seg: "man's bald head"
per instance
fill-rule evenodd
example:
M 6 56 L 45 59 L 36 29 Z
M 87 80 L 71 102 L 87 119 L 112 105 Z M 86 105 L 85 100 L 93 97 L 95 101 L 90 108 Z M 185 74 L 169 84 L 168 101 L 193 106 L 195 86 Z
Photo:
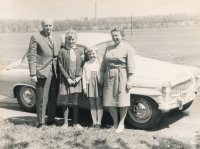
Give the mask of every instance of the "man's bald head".
M 51 34 L 53 27 L 53 20 L 51 19 L 42 19 L 42 23 L 41 23 L 43 30 L 46 34 Z
M 48 24 L 53 25 L 53 20 L 49 18 L 45 18 L 47 19 L 42 19 L 42 24 Z

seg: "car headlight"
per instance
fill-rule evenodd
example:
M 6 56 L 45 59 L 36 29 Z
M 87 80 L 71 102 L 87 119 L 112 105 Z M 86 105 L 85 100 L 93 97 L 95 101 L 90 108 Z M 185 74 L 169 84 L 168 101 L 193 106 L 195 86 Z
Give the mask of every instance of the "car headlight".
M 162 94 L 164 99 L 170 98 L 169 97 L 171 90 L 171 86 L 170 82 L 165 81 L 164 83 L 163 81 L 162 90 Z
M 197 79 L 200 79 L 200 69 L 199 67 L 196 71 L 195 76 Z

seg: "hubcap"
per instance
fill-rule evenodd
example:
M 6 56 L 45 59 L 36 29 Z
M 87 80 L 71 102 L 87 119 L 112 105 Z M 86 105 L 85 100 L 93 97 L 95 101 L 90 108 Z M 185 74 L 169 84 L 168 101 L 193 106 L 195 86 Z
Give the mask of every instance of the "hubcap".
M 131 118 L 135 121 L 139 123 L 144 123 L 148 121 L 150 120 L 148 119 L 150 119 L 152 115 L 152 111 L 151 107 L 148 102 L 145 102 L 147 101 L 141 98 L 140 99 L 136 99 L 132 100 L 131 105 L 131 106 L 128 111 L 129 114 Z
M 23 95 L 24 99 L 27 103 L 31 102 L 31 98 L 33 97 L 32 92 L 31 94 L 30 90 L 26 90 Z
M 20 95 L 21 95 L 21 99 L 22 103 L 26 106 L 31 107 L 35 105 L 35 94 L 34 90 L 30 87 L 28 87 L 24 86 L 21 90 Z

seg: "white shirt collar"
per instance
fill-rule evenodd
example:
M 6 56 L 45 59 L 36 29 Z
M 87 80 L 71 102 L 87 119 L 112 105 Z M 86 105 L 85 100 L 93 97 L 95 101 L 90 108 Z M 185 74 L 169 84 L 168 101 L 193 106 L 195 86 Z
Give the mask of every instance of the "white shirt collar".
M 88 62 L 93 63 L 98 63 L 99 59 L 98 58 L 98 56 L 95 61 L 91 61 L 91 60 Z
M 69 49 L 74 49 L 72 50 L 76 49 L 76 45 L 72 46 L 74 47 L 68 47 L 65 43 L 66 48 Z

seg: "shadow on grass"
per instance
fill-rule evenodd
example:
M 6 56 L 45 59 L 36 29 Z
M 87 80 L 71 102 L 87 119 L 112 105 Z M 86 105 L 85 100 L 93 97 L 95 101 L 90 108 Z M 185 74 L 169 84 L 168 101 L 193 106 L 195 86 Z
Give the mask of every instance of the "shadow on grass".
M 25 112 L 25 111 L 22 110 L 17 101 L 17 99 L 11 98 L 6 98 L 0 101 L 0 108 L 7 109 L 15 111 L 18 111 Z M 92 124 L 92 120 L 90 110 L 86 109 L 81 109 L 80 107 L 79 114 L 79 123 L 84 127 L 90 127 Z M 108 125 L 112 125 L 113 124 L 112 119 L 108 111 L 103 113 L 102 123 L 102 127 L 104 128 Z M 26 117 L 20 116 L 22 117 L 17 117 L 9 118 L 10 121 L 19 125 L 20 124 L 29 123 L 26 121 L 30 121 L 29 117 L 28 116 Z M 62 125 L 64 123 L 63 116 L 62 106 L 57 106 L 56 115 L 57 118 L 59 118 L 58 123 L 58 125 Z M 73 126 L 73 110 L 71 106 L 69 109 L 69 126 Z M 36 120 L 36 116 L 35 119 L 33 121 L 35 124 Z M 34 112 L 27 112 L 28 113 L 36 113 Z M 48 110 L 47 109 L 46 116 L 48 112 Z M 27 118 L 29 119 L 26 119 Z M 61 119 L 63 120 L 60 120 Z
M 20 149 L 27 148 L 29 144 L 28 142 L 24 142 L 24 141 L 16 143 L 14 138 L 13 137 L 9 135 L 5 135 L 4 137 L 3 135 L 3 139 L 8 142 L 4 145 L 4 148 L 7 149 Z
M 14 124 L 15 125 L 26 125 L 34 127 L 36 126 L 36 117 L 28 116 L 23 116 L 19 117 L 14 117 L 6 119 L 9 121 L 9 122 Z
M 145 141 L 140 141 L 141 144 L 145 144 L 148 148 L 153 149 L 191 149 L 192 147 L 192 145 L 188 143 L 184 143 L 180 141 L 170 138 L 166 138 L 162 137 L 163 138 L 155 139 L 153 143 L 151 144 Z
M 15 125 L 25 125 L 33 127 L 36 127 L 37 125 L 37 121 L 36 123 L 37 119 L 36 117 L 28 116 L 21 116 L 19 117 L 14 117 L 6 119 L 9 121 L 9 122 L 14 124 Z M 63 119 L 59 119 L 57 120 L 58 126 L 62 126 L 64 122 L 64 121 Z M 70 122 L 68 123 L 72 123 L 71 120 L 69 120 Z
M 12 117 L 8 118 L 9 122 L 13 123 L 15 125 L 22 125 L 26 124 L 26 125 L 35 127 L 36 125 L 37 118 L 33 116 L 19 116 L 17 117 Z M 92 120 L 90 110 L 80 109 L 79 114 L 79 124 L 84 127 L 90 127 L 92 124 Z M 107 112 L 105 112 L 102 119 L 102 128 L 104 128 L 108 125 L 112 125 L 112 119 L 109 113 Z M 62 126 L 64 122 L 63 115 L 63 113 L 61 109 L 57 109 L 56 113 L 57 121 L 58 126 Z M 68 124 L 69 126 L 73 126 L 73 111 L 71 107 L 69 111 Z M 47 116 L 46 119 L 47 121 Z
M 103 139 L 94 140 L 90 143 L 92 144 L 86 144 L 89 143 L 84 140 L 80 141 L 82 142 L 76 140 L 78 139 L 76 138 L 75 137 L 74 141 L 66 141 L 68 142 L 64 143 L 72 148 L 79 148 L 88 149 L 92 148 L 99 149 L 111 149 L 122 148 L 131 149 L 131 147 L 128 147 L 126 142 L 125 142 L 121 139 L 120 138 L 116 140 L 115 145 L 115 146 L 119 146 L 117 147 L 112 147 L 109 145 L 110 143 L 107 139 L 101 138 Z
M 117 140 L 118 144 L 119 142 L 120 148 L 130 149 L 130 147 L 128 147 L 126 142 L 125 142 L 120 138 L 118 139 Z
M 200 149 L 200 132 L 196 131 L 197 135 L 196 136 L 196 143 L 195 147 L 196 149 Z
M 79 124 L 84 127 L 90 127 L 92 124 L 92 119 L 91 115 L 90 110 L 84 109 L 80 109 L 79 112 Z M 110 113 L 106 112 L 103 113 L 102 122 L 102 128 L 104 128 L 108 125 L 112 125 L 113 123 L 112 119 L 110 115 Z M 70 121 L 68 121 L 70 127 L 71 126 L 73 125 L 73 109 L 71 108 L 69 108 L 69 117 L 68 117 Z M 56 115 L 63 118 L 62 110 L 57 110 L 57 114 Z

